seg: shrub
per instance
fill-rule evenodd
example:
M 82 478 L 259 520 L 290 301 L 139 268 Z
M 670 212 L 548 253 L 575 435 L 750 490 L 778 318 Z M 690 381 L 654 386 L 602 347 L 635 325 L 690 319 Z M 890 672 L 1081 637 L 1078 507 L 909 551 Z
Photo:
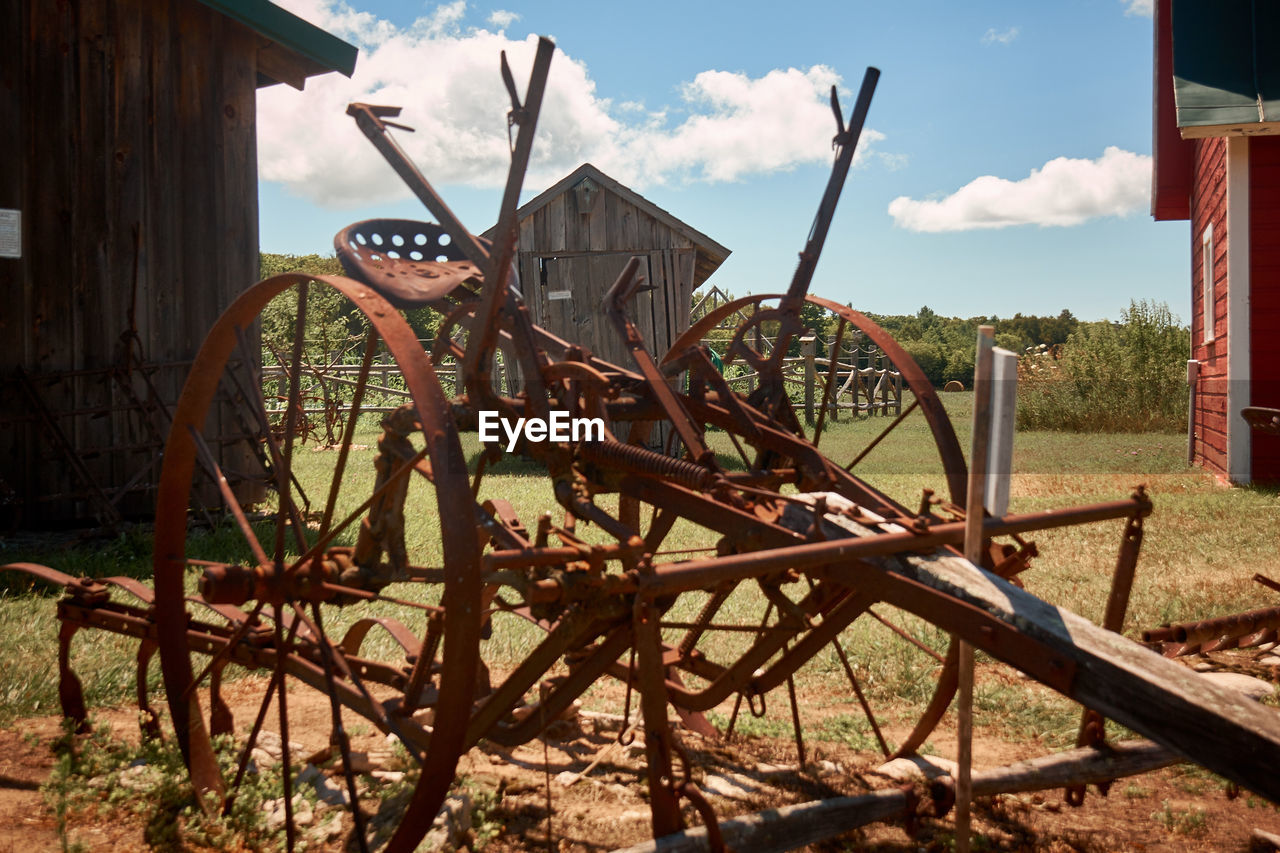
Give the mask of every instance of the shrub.
M 1185 427 L 1187 408 L 1185 365 L 1189 350 L 1189 330 L 1178 323 L 1166 304 L 1132 300 L 1120 323 L 1081 323 L 1061 348 L 1038 347 L 1022 357 L 1019 363 L 1018 427 L 1024 429 L 1053 429 L 1078 432 L 1177 432 Z

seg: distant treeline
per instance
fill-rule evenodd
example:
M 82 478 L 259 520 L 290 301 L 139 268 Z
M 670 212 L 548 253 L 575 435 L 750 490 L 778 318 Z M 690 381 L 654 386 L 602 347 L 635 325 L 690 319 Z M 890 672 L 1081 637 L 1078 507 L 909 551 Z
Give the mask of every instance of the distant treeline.
M 913 357 L 937 388 L 954 379 L 970 389 L 973 380 L 975 342 L 979 325 L 994 325 L 996 345 L 1022 355 L 1020 370 L 1019 427 L 1079 430 L 1123 430 L 1178 429 L 1186 417 L 1185 362 L 1189 348 L 1189 332 L 1163 303 L 1133 302 L 1117 321 L 1081 322 L 1066 308 L 1055 316 L 1022 315 L 960 318 L 942 316 L 926 306 L 913 315 L 869 315 Z M 306 336 L 322 353 L 340 349 L 349 338 L 364 334 L 363 318 L 330 288 L 314 287 L 309 290 Z M 296 271 L 314 274 L 343 274 L 336 257 L 260 254 L 261 277 Z M 297 299 L 275 299 L 263 313 L 264 347 L 283 346 L 293 333 Z M 802 310 L 802 324 L 828 341 L 836 334 L 837 318 L 811 303 Z M 433 338 L 442 318 L 425 307 L 406 314 L 419 338 Z M 734 332 L 728 328 L 712 331 L 707 338 L 713 347 L 727 342 Z M 791 340 L 792 355 L 800 353 L 798 340 Z
M 953 379 L 971 387 L 974 371 L 974 355 L 977 330 L 980 325 L 994 325 L 996 345 L 1019 354 L 1043 344 L 1049 347 L 1065 344 L 1070 336 L 1081 326 L 1081 322 L 1066 308 L 1056 316 L 1041 316 L 1017 314 L 1010 318 L 980 316 L 967 318 L 945 317 L 924 305 L 915 315 L 882 315 L 865 312 L 896 340 L 915 360 L 933 384 L 940 387 Z M 835 333 L 835 322 L 833 317 L 828 323 L 827 336 Z
M 306 338 L 325 346 L 333 346 L 348 337 L 365 334 L 364 318 L 336 292 L 329 288 L 314 287 L 309 290 Z M 265 278 L 289 272 L 300 272 L 316 275 L 345 275 L 337 257 L 312 254 L 300 256 L 260 252 L 260 278 Z M 286 340 L 292 334 L 296 301 L 277 298 L 263 312 L 264 341 L 269 343 Z M 427 307 L 405 312 L 405 316 L 419 338 L 432 339 L 442 317 Z

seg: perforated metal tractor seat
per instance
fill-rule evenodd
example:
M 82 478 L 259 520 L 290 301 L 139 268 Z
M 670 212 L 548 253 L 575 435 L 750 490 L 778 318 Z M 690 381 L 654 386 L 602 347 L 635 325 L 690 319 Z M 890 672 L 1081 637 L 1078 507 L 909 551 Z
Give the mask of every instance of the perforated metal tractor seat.
M 347 274 L 377 291 L 396 307 L 406 310 L 426 306 L 442 309 L 450 298 L 460 301 L 473 298 L 479 287 L 480 270 L 464 255 L 440 226 L 426 222 L 390 219 L 373 219 L 349 225 L 336 235 L 334 243 L 338 258 Z

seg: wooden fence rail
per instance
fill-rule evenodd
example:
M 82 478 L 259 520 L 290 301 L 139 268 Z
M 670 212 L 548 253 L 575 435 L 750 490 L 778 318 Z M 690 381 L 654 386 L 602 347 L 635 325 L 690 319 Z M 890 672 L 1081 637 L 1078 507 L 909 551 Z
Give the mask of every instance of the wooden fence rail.
M 800 355 L 783 358 L 783 377 L 794 403 L 803 402 L 805 421 L 811 425 L 822 402 L 828 376 L 833 376 L 831 390 L 825 394 L 829 420 L 838 420 L 841 413 L 873 415 L 899 415 L 902 410 L 903 380 L 901 374 L 877 348 L 846 341 L 838 353 L 833 353 L 833 343 L 810 335 L 800 339 Z M 355 349 L 342 349 L 303 363 L 303 412 L 308 415 L 326 415 L 329 421 L 345 412 L 350 394 L 341 390 L 354 386 L 361 369 Z M 369 393 L 384 395 L 384 404 L 363 407 L 368 411 L 392 411 L 409 397 L 399 366 L 380 355 L 372 366 L 366 388 Z M 277 401 L 270 411 L 275 417 L 283 414 L 288 385 L 288 369 L 277 360 L 263 365 L 261 376 L 267 402 Z M 735 364 L 728 367 L 724 378 L 731 388 L 747 395 L 758 385 L 758 375 Z M 455 388 L 457 367 L 451 358 L 435 368 L 447 394 Z M 500 359 L 494 376 L 500 387 L 510 384 Z M 761 338 L 766 352 L 773 341 Z M 430 352 L 432 341 L 423 340 L 424 347 Z M 714 351 L 717 341 L 704 341 Z M 833 357 L 836 361 L 834 375 L 830 370 Z

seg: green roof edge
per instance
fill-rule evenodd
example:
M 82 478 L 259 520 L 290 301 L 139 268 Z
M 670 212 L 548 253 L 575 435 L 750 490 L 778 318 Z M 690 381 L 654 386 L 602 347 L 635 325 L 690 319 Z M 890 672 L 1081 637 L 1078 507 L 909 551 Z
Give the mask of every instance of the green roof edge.
M 265 37 L 330 70 L 337 71 L 348 77 L 353 73 L 358 52 L 356 47 L 282 8 L 264 0 L 199 0 L 204 4 L 241 23 Z

